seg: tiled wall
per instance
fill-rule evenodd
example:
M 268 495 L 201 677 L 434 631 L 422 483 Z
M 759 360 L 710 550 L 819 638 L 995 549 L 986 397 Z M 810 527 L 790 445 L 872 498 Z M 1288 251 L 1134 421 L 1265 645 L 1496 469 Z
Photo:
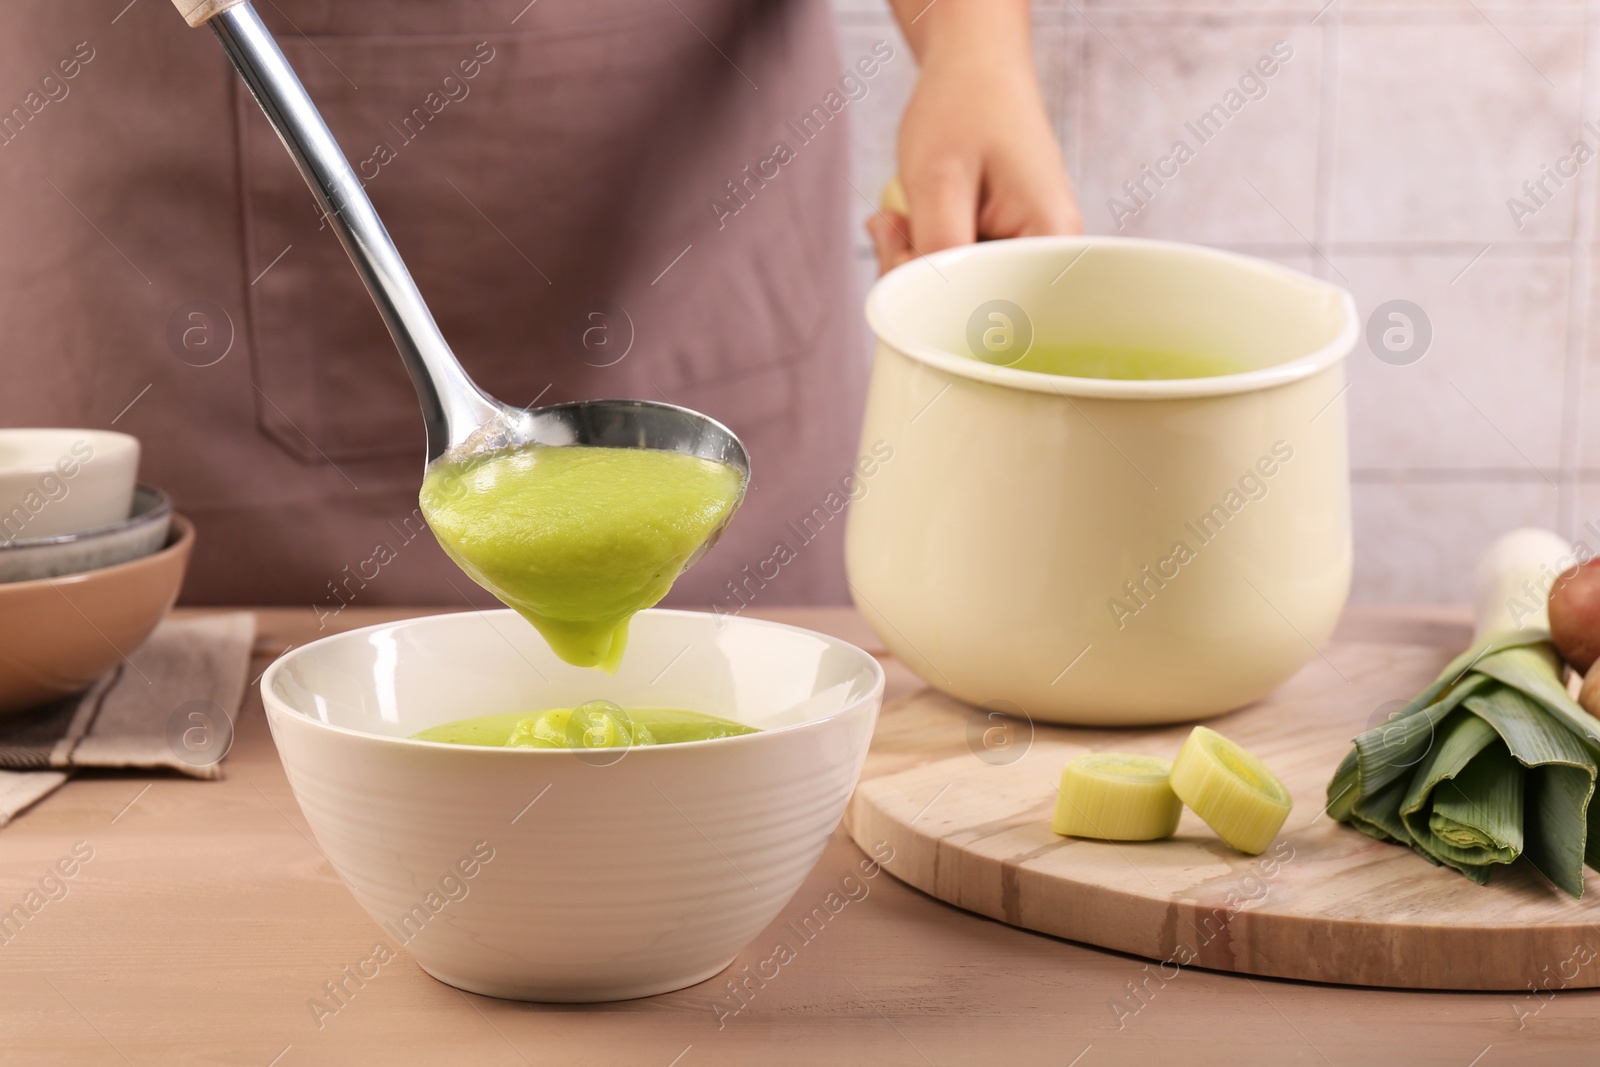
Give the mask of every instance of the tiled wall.
M 1433 338 L 1420 360 L 1384 363 L 1361 341 L 1349 360 L 1356 564 L 1354 598 L 1367 601 L 1466 601 L 1474 557 L 1495 534 L 1519 525 L 1551 526 L 1600 550 L 1600 493 L 1600 392 L 1600 302 L 1591 277 L 1600 146 L 1600 92 L 1600 16 L 1578 2 L 1460 0 L 1130 0 L 1035 0 L 1035 50 L 1044 88 L 1090 231 L 1193 241 L 1277 260 L 1349 288 L 1365 321 L 1381 303 L 1403 298 L 1423 309 Z M 1106 200 L 1186 133 L 1182 126 L 1216 102 L 1279 39 L 1293 47 L 1293 56 L 1254 99 L 1119 231 Z M 872 195 L 894 171 L 894 127 L 916 75 L 908 62 L 892 64 L 854 112 L 855 185 Z M 855 56 L 881 36 L 900 41 L 883 0 L 835 0 L 844 55 Z M 1521 186 L 1568 157 L 1581 139 L 1596 157 L 1534 203 Z M 875 273 L 864 236 L 859 253 L 863 288 Z M 1535 210 L 1516 223 L 1506 201 L 1515 195 Z

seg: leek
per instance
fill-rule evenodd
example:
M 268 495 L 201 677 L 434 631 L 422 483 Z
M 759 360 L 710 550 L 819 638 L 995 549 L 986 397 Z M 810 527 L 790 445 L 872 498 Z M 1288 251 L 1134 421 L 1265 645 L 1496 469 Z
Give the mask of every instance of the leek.
M 1231 846 L 1250 855 L 1260 854 L 1272 843 L 1292 808 L 1294 800 L 1285 786 L 1262 761 L 1235 743 L 1207 727 L 1197 726 L 1192 731 L 1173 763 L 1171 786 L 1176 795 Z
M 1059 835 L 1122 841 L 1156 840 L 1172 836 L 1180 820 L 1182 806 L 1169 783 L 1171 764 L 1156 757 L 1096 752 L 1071 760 L 1063 770 L 1051 829 Z
M 1530 590 L 1541 591 L 1561 568 L 1550 566 L 1570 550 L 1555 534 L 1523 530 L 1506 535 L 1492 547 L 1478 568 L 1477 644 L 1450 663 L 1433 683 L 1386 722 L 1358 736 L 1328 785 L 1328 814 L 1371 836 L 1409 846 L 1432 863 L 1452 868 L 1482 885 L 1494 870 L 1523 858 L 1546 879 L 1574 897 L 1582 896 L 1584 865 L 1600 869 L 1600 810 L 1592 806 L 1600 760 L 1600 724 L 1569 696 L 1561 678 L 1562 662 L 1550 641 L 1542 597 L 1532 609 L 1522 600 Z

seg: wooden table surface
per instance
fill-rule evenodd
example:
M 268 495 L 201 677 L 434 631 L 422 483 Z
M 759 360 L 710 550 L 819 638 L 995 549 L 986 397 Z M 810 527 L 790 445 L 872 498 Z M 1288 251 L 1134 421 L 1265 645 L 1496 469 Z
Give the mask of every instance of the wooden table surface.
M 712 1064 L 1032 1065 L 1171 1064 L 1440 1064 L 1455 1067 L 1600 1062 L 1600 991 L 1517 995 L 1397 992 L 1248 978 L 1189 969 L 1159 975 L 1142 960 L 1014 929 L 946 906 L 881 874 L 847 894 L 849 902 L 762 987 L 735 1002 L 720 978 L 673 994 L 617 1004 L 548 1007 L 463 994 L 428 977 L 403 955 L 319 1024 L 307 1003 L 385 935 L 357 906 L 312 842 L 271 744 L 258 696 L 251 690 L 221 782 L 111 772 L 81 775 L 0 832 L 0 911 L 12 907 L 65 857 L 93 852 L 19 934 L 0 944 L 0 1063 L 98 1065 L 505 1064 L 696 1066 Z M 1342 624 L 1343 636 L 1460 647 L 1468 638 L 1465 612 L 1448 609 L 1352 609 Z M 820 905 L 863 858 L 841 830 L 789 906 L 733 967 L 768 958 L 784 923 Z M 253 676 L 285 648 L 318 635 L 309 609 L 262 610 Z M 849 609 L 789 609 L 760 614 L 837 634 L 883 655 L 881 645 Z M 880 722 L 866 775 L 900 769 L 924 757 L 898 741 L 892 709 Z M 419 612 L 351 609 L 336 620 L 348 628 Z M 921 685 L 906 669 L 886 658 L 890 700 Z M 1143 1002 L 1134 1014 L 1112 1009 Z

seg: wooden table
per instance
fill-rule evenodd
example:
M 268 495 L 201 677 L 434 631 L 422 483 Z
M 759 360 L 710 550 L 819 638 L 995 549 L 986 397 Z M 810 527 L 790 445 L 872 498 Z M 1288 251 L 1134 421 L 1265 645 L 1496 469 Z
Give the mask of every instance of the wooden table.
M 1149 983 L 1145 961 L 1018 930 L 947 907 L 880 874 L 737 1013 L 719 1020 L 714 1003 L 730 1004 L 722 980 L 646 1000 L 591 1006 L 537 1006 L 468 995 L 436 982 L 403 957 L 319 1026 L 306 1002 L 369 952 L 382 931 L 356 905 L 312 843 L 272 747 L 257 694 L 251 692 L 221 782 L 107 773 L 83 774 L 0 833 L 0 910 L 13 905 L 81 841 L 94 856 L 0 953 L 0 1063 L 85 1065 L 530 1064 L 696 1067 L 707 1064 L 1030 1065 L 1169 1064 L 1440 1064 L 1455 1067 L 1600 1062 L 1600 991 L 1546 995 L 1406 993 L 1245 978 L 1190 969 Z M 1352 609 L 1342 625 L 1344 636 L 1460 647 L 1468 637 L 1464 611 Z M 841 830 L 783 915 L 734 966 L 764 958 L 783 923 L 819 905 L 863 857 Z M 317 635 L 311 610 L 261 610 L 255 674 L 283 649 Z M 764 614 L 840 635 L 882 653 L 882 647 L 849 609 L 790 609 Z M 893 711 L 881 720 L 866 775 L 903 768 L 925 757 L 897 739 Z M 350 628 L 415 613 L 351 608 L 337 622 Z M 1145 1006 L 1118 1026 L 1110 1003 L 1130 1001 L 1129 983 L 1146 985 Z M 886 657 L 890 699 L 918 688 L 917 678 Z

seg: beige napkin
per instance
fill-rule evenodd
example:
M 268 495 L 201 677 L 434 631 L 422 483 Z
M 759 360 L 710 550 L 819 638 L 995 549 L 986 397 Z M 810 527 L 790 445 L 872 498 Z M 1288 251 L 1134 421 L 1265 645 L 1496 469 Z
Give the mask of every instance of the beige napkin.
M 65 782 L 74 767 L 169 768 L 199 778 L 221 777 L 220 763 L 232 741 L 234 723 L 244 694 L 254 636 L 254 617 L 248 612 L 165 620 L 142 646 L 86 692 L 22 715 L 0 718 L 0 826 Z

